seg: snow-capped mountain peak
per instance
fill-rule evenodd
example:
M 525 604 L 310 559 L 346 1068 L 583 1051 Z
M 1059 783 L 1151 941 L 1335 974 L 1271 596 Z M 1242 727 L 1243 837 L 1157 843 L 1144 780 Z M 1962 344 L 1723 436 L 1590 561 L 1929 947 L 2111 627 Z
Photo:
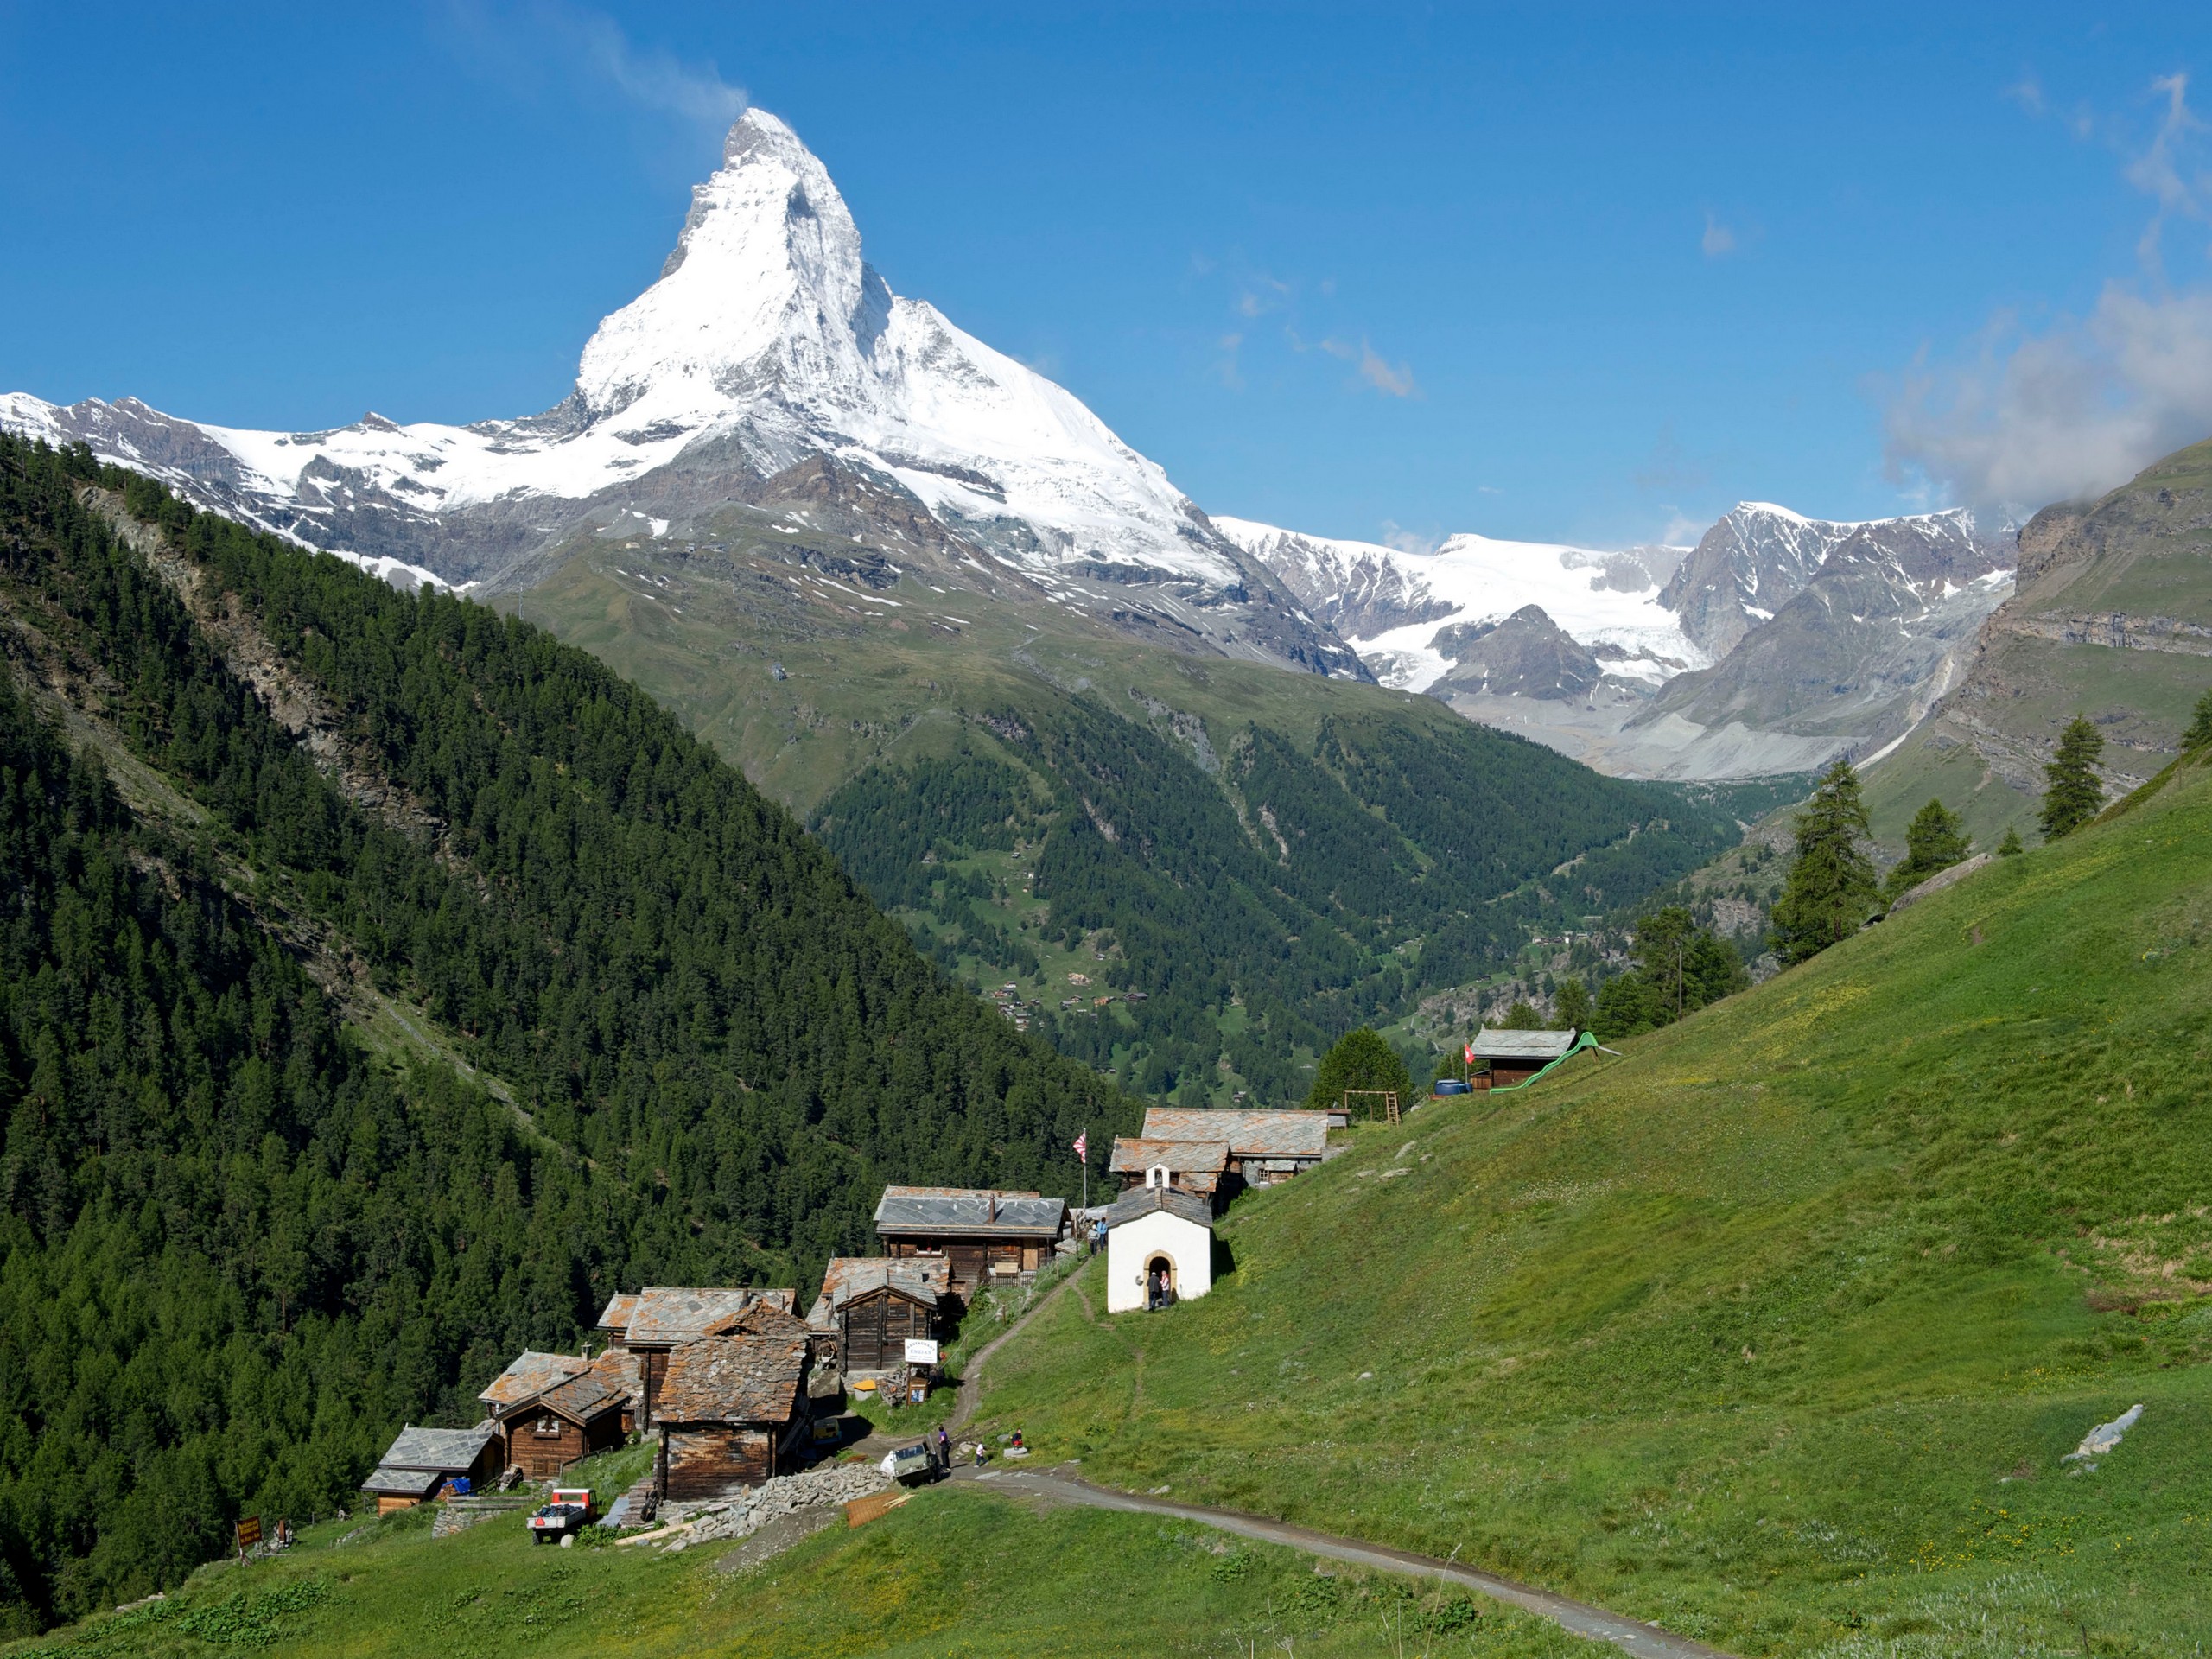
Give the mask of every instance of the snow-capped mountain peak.
M 1364 677 L 1357 657 L 1313 624 L 1166 479 L 1066 390 L 963 332 L 929 303 L 901 297 L 864 261 L 860 231 L 828 170 L 785 122 L 752 109 L 729 130 L 720 168 L 696 188 L 674 249 L 646 290 L 601 321 L 582 352 L 574 394 L 542 416 L 458 426 L 374 416 L 321 433 L 283 433 L 194 424 L 126 400 L 60 408 L 22 394 L 0 396 L 0 423 L 153 470 L 195 499 L 318 546 L 432 569 L 443 580 L 498 579 L 612 512 L 683 522 L 803 463 L 830 463 L 906 496 L 960 545 L 1015 568 L 1052 601 L 1093 614 L 1157 613 L 1178 637 L 1248 655 Z
M 870 375 L 867 359 L 888 316 L 889 290 L 863 263 L 859 231 L 827 170 L 782 120 L 751 109 L 729 130 L 721 168 L 695 189 L 690 213 L 659 279 L 635 300 L 603 320 L 582 352 L 576 385 L 578 398 L 594 420 L 622 413 L 649 398 L 665 414 L 712 414 L 772 386 L 855 397 Z

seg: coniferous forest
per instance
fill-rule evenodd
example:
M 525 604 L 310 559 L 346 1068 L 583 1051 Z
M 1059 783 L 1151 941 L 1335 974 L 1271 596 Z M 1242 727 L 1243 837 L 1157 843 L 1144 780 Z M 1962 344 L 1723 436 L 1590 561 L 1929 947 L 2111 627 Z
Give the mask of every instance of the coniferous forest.
M 829 1253 L 862 1248 L 879 1185 L 894 1179 L 1072 1189 L 1074 1134 L 1133 1128 L 1136 1104 L 943 979 L 792 821 L 632 686 L 530 626 L 453 596 L 405 595 L 346 565 L 189 508 L 136 474 L 1 437 L 0 881 L 0 1630 L 30 1629 L 168 1584 L 216 1549 L 235 1515 L 335 1508 L 402 1421 L 474 1421 L 474 1391 L 521 1344 L 570 1344 L 612 1289 L 648 1282 L 804 1282 Z M 503 1088 L 364 1035 L 362 1008 L 403 1007 Z M 108 510 L 119 500 L 143 531 L 130 547 Z

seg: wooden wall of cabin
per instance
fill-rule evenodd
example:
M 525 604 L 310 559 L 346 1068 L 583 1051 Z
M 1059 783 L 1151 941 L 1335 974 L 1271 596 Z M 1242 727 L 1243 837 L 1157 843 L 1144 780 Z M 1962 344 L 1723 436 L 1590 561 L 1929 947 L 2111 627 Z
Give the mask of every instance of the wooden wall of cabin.
M 942 1254 L 947 1261 L 952 1282 L 966 1290 L 988 1281 L 993 1264 L 1005 1265 L 1016 1273 L 1038 1269 L 1050 1247 L 1049 1242 L 1037 1239 L 970 1241 L 886 1239 L 886 1254 L 895 1258 Z
M 848 1302 L 841 1313 L 842 1329 L 842 1349 L 845 1368 L 863 1372 L 883 1370 L 904 1363 L 904 1341 L 908 1338 L 926 1338 L 932 1334 L 929 1310 L 887 1291 L 877 1291 Z
M 775 1445 L 779 1431 L 759 1426 L 703 1426 L 663 1429 L 666 1452 L 666 1498 L 677 1501 L 696 1501 L 718 1496 L 734 1484 L 759 1485 L 776 1473 Z
M 622 1412 L 609 1409 L 583 1427 L 556 1415 L 531 1411 L 521 1414 L 501 1425 L 507 1440 L 505 1450 L 507 1465 L 521 1467 L 527 1479 L 551 1478 L 581 1459 L 620 1445 L 625 1433 Z M 554 1433 L 540 1433 L 539 1423 L 549 1421 L 558 1427 Z

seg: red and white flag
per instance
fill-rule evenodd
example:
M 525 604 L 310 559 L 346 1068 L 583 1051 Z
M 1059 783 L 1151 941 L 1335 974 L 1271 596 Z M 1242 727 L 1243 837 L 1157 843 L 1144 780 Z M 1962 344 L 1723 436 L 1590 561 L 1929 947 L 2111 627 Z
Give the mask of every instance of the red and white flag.
M 1465 1046 L 1464 1053 L 1465 1062 L 1469 1065 L 1474 1064 L 1477 1058 L 1473 1045 L 1470 1043 Z
M 1087 1160 L 1087 1128 L 1079 1134 L 1077 1139 L 1073 1144 L 1073 1148 L 1077 1154 L 1079 1159 Z

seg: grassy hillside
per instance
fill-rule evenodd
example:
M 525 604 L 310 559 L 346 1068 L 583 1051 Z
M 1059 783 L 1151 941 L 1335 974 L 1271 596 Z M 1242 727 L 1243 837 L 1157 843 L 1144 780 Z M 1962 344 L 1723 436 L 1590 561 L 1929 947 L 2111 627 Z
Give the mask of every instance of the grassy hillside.
M 1311 1557 L 1167 1520 L 1038 1506 L 969 1485 L 928 1491 L 864 1529 L 831 1529 L 747 1571 L 739 1546 L 664 1555 L 626 1548 L 533 1549 L 518 1520 L 493 1521 L 444 1540 L 429 1538 L 427 1513 L 316 1525 L 281 1561 L 206 1568 L 181 1595 L 0 1650 L 16 1659 L 47 1655 L 109 1659 L 206 1655 L 239 1646 L 270 1649 L 302 1659 L 370 1659 L 435 1651 L 469 1659 L 579 1653 L 652 1656 L 728 1652 L 756 1659 L 940 1659 L 947 1654 L 1017 1659 L 1288 1651 L 1327 1659 L 1404 1652 L 1447 1659 L 1572 1659 L 1593 1649 L 1541 1621 L 1452 1590 L 1349 1568 L 1319 1577 Z
M 1357 1130 L 1348 1154 L 1287 1187 L 1247 1197 L 1219 1231 L 1236 1268 L 1210 1297 L 1162 1315 L 1103 1318 L 1102 1267 L 995 1363 L 984 1412 L 1096 1477 L 1480 1560 L 1750 1653 L 2009 1654 L 2081 1651 L 2192 1654 L 2212 1635 L 2212 771 L 2190 765 L 2155 797 L 2058 845 L 2002 862 L 1794 971 L 1526 1094 L 1425 1106 L 1402 1130 Z M 2089 1427 L 2142 1402 L 2141 1421 L 2092 1473 L 2062 1460 Z
M 1013 982 L 1059 1047 L 1147 1091 L 1224 1103 L 1240 1089 L 1269 1099 L 1303 1093 L 1313 1052 L 1355 1024 L 1402 1014 L 1424 990 L 1467 982 L 1507 966 L 1532 931 L 1557 932 L 1671 882 L 1736 841 L 1734 792 L 1608 779 L 1540 746 L 1464 721 L 1434 700 L 1249 662 L 1183 654 L 979 567 L 887 563 L 833 581 L 787 524 L 734 508 L 682 543 L 635 533 L 586 535 L 510 606 L 630 674 L 767 790 L 800 809 L 841 861 L 946 969 L 977 987 Z M 1095 1014 L 1095 995 L 1127 988 L 1147 998 Z

